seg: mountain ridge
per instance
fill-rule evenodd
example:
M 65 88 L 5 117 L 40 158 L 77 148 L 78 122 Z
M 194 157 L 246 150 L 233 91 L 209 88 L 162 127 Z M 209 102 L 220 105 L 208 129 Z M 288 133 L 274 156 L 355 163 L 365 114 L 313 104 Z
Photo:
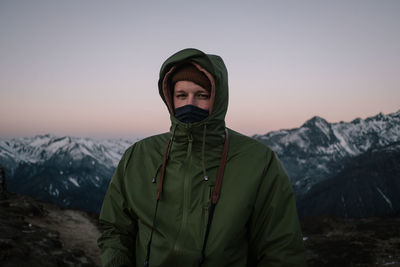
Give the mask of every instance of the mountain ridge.
M 10 191 L 26 194 L 67 207 L 77 208 L 94 212 L 99 212 L 106 189 L 116 167 L 124 151 L 137 140 L 117 139 L 107 139 L 99 140 L 86 138 L 63 136 L 47 135 L 10 139 L 0 138 L 0 162 L 6 169 Z M 394 113 L 386 114 L 380 113 L 374 116 L 363 119 L 357 118 L 349 122 L 330 123 L 318 116 L 314 116 L 297 128 L 269 132 L 264 135 L 254 135 L 253 138 L 271 147 L 279 157 L 288 173 L 298 199 L 308 193 L 313 186 L 337 175 L 344 169 L 348 161 L 367 152 L 372 149 L 378 149 L 396 142 L 400 141 L 400 110 Z
M 385 115 L 381 113 L 363 120 L 359 118 L 355 119 L 351 122 L 327 123 L 326 120 L 316 116 L 307 121 L 299 128 L 270 132 L 264 135 L 256 135 L 252 137 L 269 146 L 278 154 L 290 177 L 297 194 L 301 195 L 305 193 L 315 184 L 336 174 L 342 170 L 343 166 L 343 162 L 350 158 L 361 154 L 367 151 L 371 148 L 379 148 L 394 142 L 400 141 L 400 111 Z

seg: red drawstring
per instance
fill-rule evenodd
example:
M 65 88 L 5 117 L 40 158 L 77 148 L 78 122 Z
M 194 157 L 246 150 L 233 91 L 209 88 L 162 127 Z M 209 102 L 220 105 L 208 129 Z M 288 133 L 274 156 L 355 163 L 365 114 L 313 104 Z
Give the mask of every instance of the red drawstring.
M 168 157 L 170 147 L 172 139 L 172 137 L 171 137 L 168 142 L 164 155 L 163 160 L 160 177 L 158 188 L 157 187 L 157 192 L 156 197 L 157 201 L 159 200 L 163 189 L 163 181 L 164 181 L 166 165 Z
M 220 194 L 221 187 L 222 181 L 223 176 L 226 163 L 227 159 L 227 155 L 229 143 L 228 131 L 225 127 L 225 141 L 223 151 L 221 158 L 219 167 L 218 172 L 216 183 L 214 189 L 212 198 L 212 202 L 215 206 L 218 201 Z

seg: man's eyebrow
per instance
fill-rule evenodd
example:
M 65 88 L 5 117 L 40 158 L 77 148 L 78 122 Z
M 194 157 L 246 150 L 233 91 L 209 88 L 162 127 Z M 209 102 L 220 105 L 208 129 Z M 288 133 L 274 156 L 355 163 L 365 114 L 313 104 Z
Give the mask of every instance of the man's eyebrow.
M 207 90 L 202 88 L 203 89 L 199 89 L 195 91 L 195 93 L 199 93 L 200 92 L 205 93 L 209 93 Z M 174 90 L 174 93 L 188 93 L 183 89 L 177 89 L 179 90 Z

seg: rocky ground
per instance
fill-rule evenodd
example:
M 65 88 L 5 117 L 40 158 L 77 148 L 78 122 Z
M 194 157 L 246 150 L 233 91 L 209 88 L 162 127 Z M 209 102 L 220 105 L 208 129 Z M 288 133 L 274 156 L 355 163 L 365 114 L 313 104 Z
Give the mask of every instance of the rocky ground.
M 302 221 L 303 238 L 307 249 L 307 257 L 309 267 L 318 267 L 322 266 L 329 267 L 348 267 L 381 266 L 400 267 L 400 217 L 395 218 L 391 217 L 381 218 L 348 219 L 319 216 L 320 217 L 311 217 Z
M 28 196 L 14 195 L 9 195 L 8 200 L 0 200 L 0 266 L 28 266 L 32 267 L 61 266 L 83 266 L 88 267 L 95 266 L 99 266 L 98 253 L 96 242 L 99 233 L 95 217 L 87 213 L 81 211 L 62 209 L 54 205 L 40 202 Z
M 27 196 L 17 195 L 10 195 L 7 200 L 0 200 L 0 266 L 28 266 L 32 267 L 41 266 L 100 266 L 98 257 L 99 253 L 96 242 L 99 233 L 96 215 L 77 210 L 63 209 L 51 204 L 41 202 Z M 352 267 L 379 266 L 400 267 L 400 217 L 354 219 L 347 219 L 322 216 L 306 218 L 301 222 L 309 267 Z

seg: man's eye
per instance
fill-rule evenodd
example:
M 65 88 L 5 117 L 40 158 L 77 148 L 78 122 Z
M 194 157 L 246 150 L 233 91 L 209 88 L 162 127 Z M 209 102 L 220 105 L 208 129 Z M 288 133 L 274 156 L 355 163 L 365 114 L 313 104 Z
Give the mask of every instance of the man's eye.
M 199 96 L 198 94 L 199 98 L 204 99 L 208 99 L 209 98 L 209 94 L 199 94 Z

